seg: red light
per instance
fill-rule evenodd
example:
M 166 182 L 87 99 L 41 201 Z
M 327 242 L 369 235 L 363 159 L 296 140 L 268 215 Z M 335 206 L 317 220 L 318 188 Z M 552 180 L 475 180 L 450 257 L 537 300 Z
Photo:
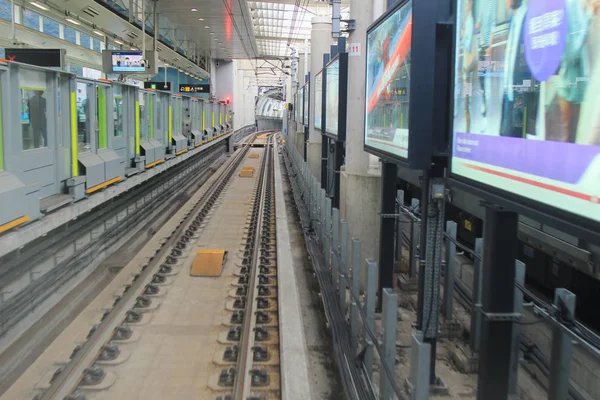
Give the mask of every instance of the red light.
M 228 97 L 226 97 L 226 104 L 230 104 L 230 98 Z

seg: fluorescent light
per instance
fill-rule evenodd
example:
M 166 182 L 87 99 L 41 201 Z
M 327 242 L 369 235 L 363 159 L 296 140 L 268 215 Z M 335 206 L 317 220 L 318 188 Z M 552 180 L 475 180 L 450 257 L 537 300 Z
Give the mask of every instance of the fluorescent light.
M 204 21 L 204 18 L 198 18 L 199 21 Z
M 124 45 L 124 43 L 122 41 L 115 39 L 114 42 L 120 45 Z
M 30 4 L 35 7 L 43 10 L 47 11 L 50 9 L 45 5 L 36 1 L 30 1 Z
M 131 47 L 130 50 L 135 51 L 139 50 L 138 49 L 134 47 Z
M 212 35 L 216 34 L 214 32 L 210 32 L 211 36 Z
M 105 35 L 102 31 L 98 30 L 93 30 L 93 34 L 94 33 L 100 36 L 105 36 Z
M 199 11 L 195 8 L 192 8 L 191 10 L 192 12 L 196 12 Z
M 205 29 L 209 29 L 210 28 L 207 24 L 205 27 Z
M 73 18 L 69 17 L 68 17 L 66 18 L 65 19 L 65 20 L 75 25 L 80 25 L 81 23 L 77 20 Z

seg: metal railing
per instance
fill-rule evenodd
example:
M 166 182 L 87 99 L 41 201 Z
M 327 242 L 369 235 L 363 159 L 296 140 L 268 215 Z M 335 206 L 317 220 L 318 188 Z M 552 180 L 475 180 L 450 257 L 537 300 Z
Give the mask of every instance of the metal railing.
M 371 397 L 377 395 L 372 380 L 375 351 L 380 361 L 379 397 L 383 399 L 404 397 L 397 384 L 394 364 L 397 303 L 397 297 L 391 290 L 383 290 L 382 331 L 379 338 L 374 321 L 377 285 L 376 281 L 377 267 L 375 260 L 361 260 L 359 238 L 348 239 L 348 223 L 340 218 L 339 210 L 334 207 L 292 142 L 287 141 L 284 148 L 296 203 L 299 207 L 302 220 L 308 247 L 312 243 L 320 254 L 312 255 L 313 263 L 321 255 L 323 271 L 316 271 L 319 279 L 327 316 L 331 324 L 340 324 L 333 331 L 345 330 L 349 335 L 349 358 L 359 365 L 360 374 L 365 383 L 363 390 L 368 390 Z M 530 299 L 535 314 L 552 325 L 552 341 L 561 345 L 553 346 L 550 361 L 522 335 L 518 323 L 514 333 L 515 341 L 520 340 L 520 346 L 515 346 L 517 361 L 519 347 L 549 378 L 549 392 L 567 392 L 570 399 L 583 399 L 581 395 L 569 382 L 569 374 L 560 373 L 560 364 L 570 360 L 572 356 L 572 340 L 591 354 L 600 359 L 600 337 L 579 322 L 574 320 L 575 295 L 564 289 L 557 289 L 554 305 L 546 303 L 524 287 L 525 265 L 516 259 L 515 297 L 515 311 L 521 313 L 524 297 Z M 444 292 L 441 313 L 447 322 L 453 319 L 453 302 L 455 291 L 471 312 L 470 348 L 475 354 L 478 350 L 481 331 L 481 272 L 483 265 L 483 237 L 476 240 L 475 249 L 471 249 L 457 241 L 457 222 L 448 221 L 444 235 L 445 246 L 444 265 Z M 416 277 L 419 260 L 419 242 L 421 223 L 418 199 L 412 199 L 410 207 L 404 205 L 404 191 L 398 191 L 397 212 L 395 216 L 397 223 L 396 259 L 400 259 L 404 246 L 408 249 L 408 275 Z M 455 275 L 457 248 L 474 259 L 473 290 L 469 290 Z M 360 293 L 361 268 L 367 268 L 364 297 Z M 514 364 L 510 385 L 516 387 L 516 370 L 519 364 Z M 355 379 L 350 393 L 359 393 Z M 565 320 L 564 316 L 570 309 L 573 320 Z M 351 241 L 351 248 L 349 252 L 348 245 Z
M 375 323 L 375 311 L 377 291 L 377 263 L 371 259 L 361 260 L 360 239 L 352 238 L 349 252 L 348 222 L 341 220 L 339 210 L 331 206 L 331 199 L 326 197 L 325 191 L 310 172 L 307 165 L 293 144 L 285 142 L 284 154 L 296 203 L 298 207 L 307 245 L 320 286 L 327 318 L 333 333 L 335 351 L 345 393 L 349 399 L 406 399 L 397 383 L 395 365 L 398 298 L 391 288 L 383 290 L 382 325 L 379 333 Z M 373 381 L 373 368 L 376 354 L 379 362 L 379 397 Z M 366 282 L 364 296 L 360 292 L 360 278 L 362 268 L 366 268 Z

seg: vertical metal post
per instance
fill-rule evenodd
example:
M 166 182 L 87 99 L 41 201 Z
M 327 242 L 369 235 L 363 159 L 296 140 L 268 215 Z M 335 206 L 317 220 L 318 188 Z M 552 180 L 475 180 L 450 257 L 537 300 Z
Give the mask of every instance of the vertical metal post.
M 442 314 L 444 315 L 446 321 L 452 321 L 453 317 L 453 306 L 454 286 L 454 282 L 456 258 L 456 246 L 452 240 L 456 241 L 457 231 L 457 223 L 453 221 L 447 221 L 446 226 L 446 233 L 448 237 L 446 241 L 446 263 L 444 279 L 444 290 Z
M 477 256 L 482 257 L 484 244 L 483 238 L 477 238 L 475 241 L 475 255 L 473 276 L 472 293 L 472 299 L 473 307 L 471 313 L 470 347 L 473 353 L 478 353 L 480 345 L 481 321 L 481 315 L 480 311 L 481 299 L 482 277 L 483 262 L 478 259 Z
M 392 373 L 391 379 L 395 379 L 396 336 L 397 324 L 397 307 L 398 299 L 392 288 L 384 288 L 383 293 L 382 311 L 383 325 L 383 353 L 381 357 L 382 368 L 380 370 L 380 399 L 385 400 L 391 400 L 393 396 L 392 384 L 386 372 L 386 369 Z
M 331 247 L 331 278 L 334 290 L 335 291 L 338 287 L 338 283 L 337 283 L 339 271 L 339 238 L 339 209 L 333 207 L 332 212 L 332 239 L 330 243 Z
M 548 400 L 563 400 L 568 398 L 568 393 L 571 362 L 573 350 L 570 337 L 563 331 L 561 327 L 555 325 L 552 329 L 552 338 L 551 359 L 548 396 Z M 576 299 L 576 295 L 567 290 L 559 288 L 555 290 L 554 301 L 554 305 L 567 310 L 574 317 L 575 313 Z
M 359 299 L 361 265 L 360 255 L 361 251 L 360 246 L 360 240 L 356 238 L 352 238 L 352 259 L 351 282 L 351 311 L 350 316 L 351 338 L 351 342 L 352 354 L 358 354 L 358 349 L 359 309 L 360 306 L 358 298 Z
M 512 338 L 511 365 L 509 379 L 509 393 L 516 395 L 517 393 L 517 380 L 519 364 L 521 327 L 519 323 L 513 323 L 512 332 Z M 515 260 L 515 281 L 524 287 L 525 281 L 526 265 L 519 260 Z M 517 289 L 514 292 L 514 312 L 521 315 L 523 308 L 523 293 Z
M 398 215 L 396 219 L 396 236 L 395 257 L 396 261 L 400 261 L 402 257 L 403 242 L 402 240 L 403 236 L 405 219 L 401 210 L 404 203 L 404 190 L 397 190 L 397 194 L 396 198 L 397 204 L 396 210 Z
M 341 222 L 341 236 L 339 272 L 339 295 L 340 307 L 342 315 L 345 320 L 346 312 L 346 296 L 347 282 L 346 278 L 348 275 L 348 254 L 347 250 L 348 236 L 348 226 L 347 221 L 343 220 Z
M 321 229 L 320 235 L 321 237 L 321 245 L 322 249 L 325 249 L 326 227 L 326 193 L 324 189 L 321 189 L 321 208 L 320 212 L 321 218 L 321 225 L 320 223 Z
M 377 263 L 372 259 L 367 259 L 367 275 L 365 303 L 365 307 L 366 321 L 364 321 L 365 327 L 363 334 L 366 348 L 365 353 L 365 368 L 367 372 L 367 378 L 371 381 L 373 372 L 373 343 L 366 331 L 368 329 L 374 333 L 375 331 L 375 324 L 374 320 L 375 312 L 377 289 Z
M 509 392 L 509 374 L 511 361 L 512 335 L 514 319 L 506 316 L 514 315 L 515 263 L 517 252 L 518 215 L 488 204 L 486 206 L 484 232 L 485 241 L 483 259 L 486 265 L 482 269 L 482 323 L 478 376 L 477 400 L 507 400 Z
M 324 237 L 325 237 L 324 247 L 326 254 L 326 264 L 329 269 L 331 269 L 331 240 L 332 216 L 331 199 L 326 197 L 325 202 L 325 233 Z
M 334 177 L 333 200 L 333 206 L 339 208 L 340 204 L 340 196 L 341 174 L 341 168 L 343 164 L 344 160 L 344 142 L 336 139 L 335 143 L 334 164 L 333 169 Z M 340 101 L 342 100 L 340 97 Z
M 321 188 L 327 190 L 328 167 L 328 152 L 329 138 L 322 136 L 321 157 Z
M 414 278 L 417 273 L 417 255 L 419 239 L 419 222 L 411 216 L 409 216 L 411 220 L 410 240 L 409 259 L 409 277 Z
M 390 214 L 394 214 L 395 210 L 397 168 L 396 164 L 383 161 L 382 166 L 381 210 L 379 245 L 379 286 L 378 290 L 379 296 L 376 308 L 381 309 L 382 296 L 381 295 L 383 288 L 394 288 L 393 278 L 394 274 L 394 252 L 389 250 L 394 248 L 395 219 L 388 216 Z

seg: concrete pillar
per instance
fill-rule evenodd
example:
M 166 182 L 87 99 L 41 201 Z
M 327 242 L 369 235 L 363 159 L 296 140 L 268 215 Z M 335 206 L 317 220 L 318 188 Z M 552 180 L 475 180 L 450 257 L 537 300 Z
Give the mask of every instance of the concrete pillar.
M 378 213 L 381 205 L 381 179 L 380 170 L 375 173 L 369 171 L 369 154 L 363 150 L 365 96 L 366 52 L 366 30 L 373 21 L 373 0 L 350 0 L 350 18 L 356 20 L 356 30 L 349 35 L 348 44 L 358 44 L 360 48 L 360 54 L 349 57 L 347 130 L 346 157 L 345 169 L 341 178 L 341 197 L 340 206 L 342 217 L 348 221 L 350 237 L 360 238 L 362 258 L 372 258 L 378 261 L 380 220 Z M 360 277 L 363 282 L 365 277 Z
M 308 155 L 308 161 L 309 167 L 313 175 L 320 181 L 321 179 L 321 156 L 322 137 L 321 132 L 314 128 L 315 102 L 315 81 L 314 76 L 322 69 L 323 55 L 329 53 L 330 49 L 331 37 L 331 17 L 318 16 L 312 18 L 310 72 L 311 72 L 310 95 L 310 109 Z
M 298 88 L 302 87 L 305 82 L 305 75 L 307 72 L 305 68 L 305 60 L 307 56 L 304 48 L 299 51 L 298 72 Z M 301 156 L 304 157 L 304 127 L 301 122 L 303 121 L 296 121 L 296 136 L 295 140 L 296 146 Z

